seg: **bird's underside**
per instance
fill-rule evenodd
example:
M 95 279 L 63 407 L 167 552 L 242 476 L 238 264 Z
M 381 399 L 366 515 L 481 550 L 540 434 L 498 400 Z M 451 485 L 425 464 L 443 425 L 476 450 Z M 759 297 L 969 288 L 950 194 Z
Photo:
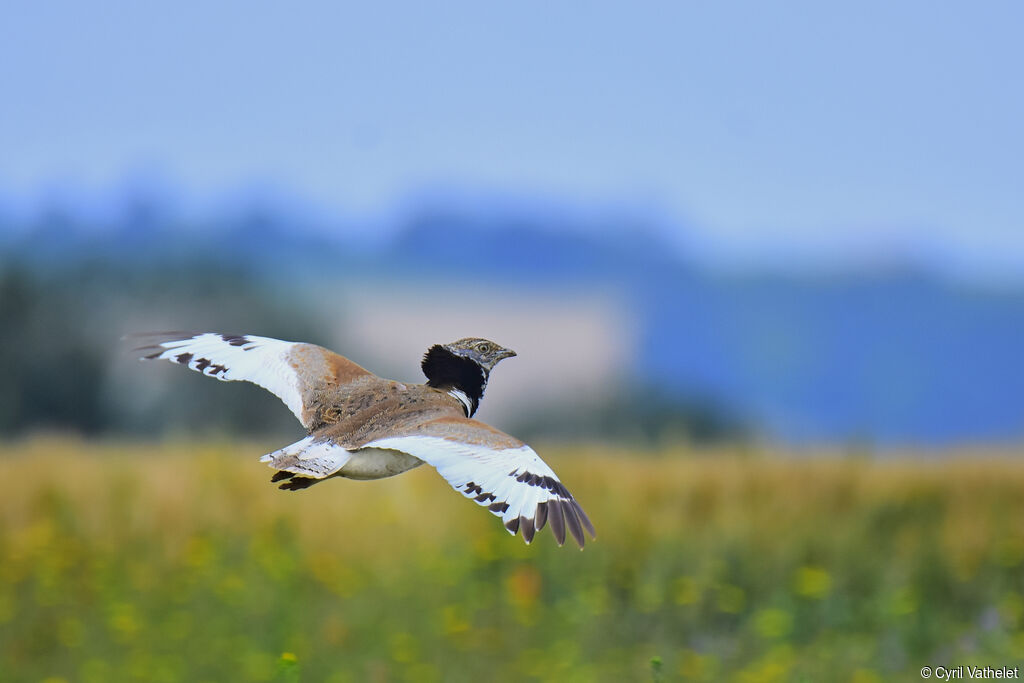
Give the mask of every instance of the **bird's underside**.
M 527 543 L 549 520 L 558 544 L 564 543 L 567 529 L 582 549 L 585 529 L 593 537 L 594 529 L 583 510 L 553 472 L 528 445 L 471 417 L 486 385 L 488 373 L 497 360 L 515 354 L 486 340 L 470 339 L 432 348 L 423 362 L 429 384 L 402 383 L 378 377 L 353 362 L 320 346 L 246 335 L 168 333 L 148 336 L 144 359 L 166 359 L 224 381 L 242 380 L 254 383 L 279 396 L 308 431 L 306 438 L 260 458 L 277 471 L 271 479 L 287 490 L 301 490 L 328 478 L 376 479 L 393 476 L 428 462 L 457 490 L 500 517 L 509 533 L 521 531 Z M 479 365 L 479 379 L 469 361 Z

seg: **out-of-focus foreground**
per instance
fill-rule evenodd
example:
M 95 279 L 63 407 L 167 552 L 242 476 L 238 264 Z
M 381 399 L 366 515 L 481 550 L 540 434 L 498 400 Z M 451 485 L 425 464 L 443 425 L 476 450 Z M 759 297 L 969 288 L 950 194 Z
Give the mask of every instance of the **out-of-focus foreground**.
M 331 481 L 299 494 L 276 491 L 255 459 L 269 444 L 110 445 L 37 439 L 0 448 L 0 557 L 0 670 L 5 681 L 402 680 L 742 680 L 882 681 L 913 675 L 925 664 L 1024 664 L 1024 584 L 1024 463 L 1009 453 L 965 453 L 945 459 L 779 458 L 732 450 L 638 454 L 593 448 L 539 449 L 578 496 L 597 526 L 598 540 L 582 551 L 557 547 L 545 529 L 530 548 L 505 533 L 495 519 L 454 493 L 429 467 L 381 482 Z

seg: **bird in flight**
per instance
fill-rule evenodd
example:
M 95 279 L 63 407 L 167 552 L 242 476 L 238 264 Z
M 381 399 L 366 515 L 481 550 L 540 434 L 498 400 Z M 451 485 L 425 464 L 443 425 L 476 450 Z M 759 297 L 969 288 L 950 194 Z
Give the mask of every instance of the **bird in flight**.
M 301 490 L 333 476 L 367 480 L 393 476 L 428 462 L 453 488 L 501 518 L 506 529 L 513 535 L 520 531 L 527 544 L 548 522 L 559 545 L 564 544 L 567 529 L 581 549 L 585 545 L 584 529 L 595 538 L 594 528 L 584 511 L 548 465 L 528 445 L 474 418 L 494 365 L 516 353 L 484 338 L 469 338 L 429 347 L 420 365 L 428 381 L 424 384 L 403 383 L 377 376 L 348 359 L 320 346 L 249 335 L 233 335 L 207 332 L 144 335 L 151 343 L 136 350 L 146 352 L 142 360 L 165 359 L 223 381 L 249 381 L 280 397 L 309 433 L 305 438 L 260 458 L 276 471 L 271 480 L 287 490 Z

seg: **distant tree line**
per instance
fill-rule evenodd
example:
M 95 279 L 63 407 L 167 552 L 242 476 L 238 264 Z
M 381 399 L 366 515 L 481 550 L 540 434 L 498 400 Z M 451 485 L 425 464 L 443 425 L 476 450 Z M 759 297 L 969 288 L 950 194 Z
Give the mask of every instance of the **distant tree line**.
M 276 398 L 249 384 L 233 383 L 229 386 L 159 364 L 140 366 L 130 334 L 168 329 L 259 333 L 289 339 L 331 341 L 324 318 L 293 303 L 310 298 L 288 291 L 284 280 L 271 280 L 245 268 L 201 261 L 127 266 L 122 262 L 96 261 L 47 267 L 7 261 L 0 270 L 0 436 L 12 437 L 42 431 L 70 432 L 85 435 L 231 434 L 256 437 L 297 433 L 298 426 Z M 600 409 L 583 414 L 567 413 L 524 419 L 515 427 L 523 437 L 606 438 L 637 443 L 680 437 L 701 441 L 733 438 L 743 433 L 741 422 L 701 401 L 683 402 L 636 387 Z
M 61 277 L 48 278 L 16 266 L 8 266 L 0 275 L 0 422 L 0 433 L 17 434 L 42 428 L 61 428 L 92 434 L 107 428 L 98 396 L 103 376 L 103 349 L 81 343 L 88 316 L 89 302 L 78 298 L 75 283 Z
M 290 415 L 280 409 L 277 399 L 254 387 L 234 385 L 235 393 L 225 394 L 223 387 L 187 372 L 168 372 L 162 367 L 139 367 L 131 334 L 165 329 L 249 331 L 294 338 L 315 338 L 319 332 L 311 317 L 276 294 L 273 287 L 245 270 L 200 263 L 131 268 L 119 263 L 94 262 L 50 268 L 7 263 L 0 270 L 0 435 L 13 436 L 39 431 L 66 431 L 90 435 L 113 433 L 144 435 L 191 428 L 229 433 L 258 434 L 292 429 Z M 215 385 L 196 390 L 194 380 Z M 148 404 L 160 403 L 158 410 L 146 409 Z

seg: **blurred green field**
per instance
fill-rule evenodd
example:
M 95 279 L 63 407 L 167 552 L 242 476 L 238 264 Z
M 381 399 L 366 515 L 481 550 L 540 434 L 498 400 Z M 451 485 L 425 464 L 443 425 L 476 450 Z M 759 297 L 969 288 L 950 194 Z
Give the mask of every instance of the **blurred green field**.
M 1022 665 L 1024 659 L 1024 461 L 1015 454 L 967 453 L 937 460 L 784 457 L 739 452 L 668 450 L 641 456 L 607 449 L 549 448 L 541 451 L 583 503 L 598 529 L 598 540 L 583 550 L 557 547 L 546 529 L 529 548 L 426 467 L 382 482 L 330 481 L 304 492 L 282 493 L 268 484 L 270 471 L 254 460 L 272 444 L 105 445 L 41 439 L 0 446 L 0 681 L 322 681 L 605 680 L 868 681 L 917 680 L 922 665 Z

